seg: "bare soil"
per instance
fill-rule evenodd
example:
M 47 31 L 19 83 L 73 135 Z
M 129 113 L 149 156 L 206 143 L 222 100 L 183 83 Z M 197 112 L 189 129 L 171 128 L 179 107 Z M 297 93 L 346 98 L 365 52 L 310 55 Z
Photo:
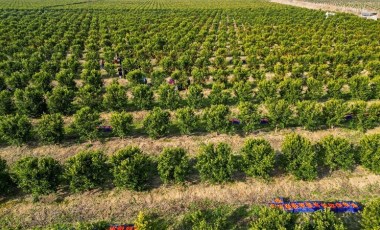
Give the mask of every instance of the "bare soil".
M 269 0 L 272 2 L 288 5 L 306 8 L 310 9 L 327 11 L 338 12 L 342 12 L 349 13 L 357 15 L 360 15 L 362 9 L 361 9 L 350 7 L 339 6 L 331 4 L 314 3 L 305 1 L 293 0 Z

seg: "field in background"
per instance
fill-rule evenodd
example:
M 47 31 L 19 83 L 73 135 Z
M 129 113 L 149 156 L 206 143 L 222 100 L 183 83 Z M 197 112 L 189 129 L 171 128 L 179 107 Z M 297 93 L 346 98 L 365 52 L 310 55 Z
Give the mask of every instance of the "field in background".
M 237 100 L 232 88 L 235 68 L 242 68 L 248 72 L 252 91 L 258 92 L 258 82 L 273 79 L 277 85 L 285 79 L 315 77 L 326 86 L 328 79 L 342 79 L 342 86 L 337 90 L 336 97 L 346 102 L 360 100 L 375 104 L 379 102 L 378 92 L 371 98 L 356 98 L 353 94 L 359 87 L 343 92 L 342 88 L 349 89 L 349 79 L 354 75 L 362 74 L 375 84 L 377 75 L 369 73 L 373 63 L 377 64 L 380 50 L 380 23 L 363 20 L 347 14 L 340 14 L 327 20 L 322 12 L 281 5 L 261 0 L 49 0 L 0 0 L 0 55 L 0 62 L 4 63 L 0 69 L 8 77 L 17 71 L 26 72 L 29 77 L 43 70 L 54 76 L 67 70 L 74 74 L 79 89 L 87 83 L 81 77 L 85 71 L 98 66 L 98 58 L 104 58 L 110 64 L 115 53 L 120 52 L 125 58 L 127 68 L 143 68 L 151 81 L 151 73 L 157 70 L 164 70 L 168 76 L 176 69 L 183 67 L 176 61 L 183 60 L 192 63 L 180 70 L 189 78 L 193 67 L 209 71 L 203 84 L 206 97 L 210 92 L 215 79 L 220 75 L 219 69 L 225 71 L 226 90 Z M 42 197 L 36 204 L 30 195 L 21 194 L 0 200 L 0 226 L 12 226 L 13 222 L 25 228 L 61 223 L 105 220 L 120 223 L 131 223 L 139 210 L 147 210 L 174 219 L 182 215 L 195 204 L 207 202 L 232 206 L 262 204 L 277 196 L 282 196 L 295 199 L 330 200 L 355 200 L 365 202 L 380 195 L 380 177 L 359 166 L 351 172 L 336 171 L 311 182 L 298 181 L 286 174 L 276 175 L 268 182 L 237 175 L 236 182 L 219 185 L 212 185 L 202 182 L 195 176 L 183 186 L 167 186 L 156 183 L 151 190 L 144 192 L 134 192 L 111 187 L 77 194 L 68 194 L 64 191 Z M 157 155 L 166 147 L 183 147 L 193 159 L 202 144 L 224 142 L 230 144 L 234 152 L 238 152 L 246 138 L 261 137 L 269 141 L 274 150 L 279 151 L 285 135 L 295 131 L 315 142 L 330 134 L 348 139 L 355 144 L 365 135 L 380 133 L 379 126 L 363 132 L 352 129 L 341 128 L 307 131 L 299 126 L 279 130 L 259 131 L 245 135 L 235 133 L 231 135 L 201 132 L 190 135 L 173 134 L 154 140 L 144 135 L 132 135 L 124 139 L 109 137 L 94 141 L 79 142 L 71 139 L 59 144 L 44 145 L 33 142 L 19 147 L 0 144 L 0 157 L 6 160 L 10 165 L 25 156 L 50 156 L 62 162 L 82 150 L 92 149 L 100 150 L 109 155 L 126 146 L 137 146 L 150 155 Z M 375 0 L 363 2 L 341 0 L 332 2 L 338 6 L 364 8 L 380 10 L 380 2 Z M 128 111 L 140 126 L 148 111 L 129 106 Z M 101 75 L 103 81 L 102 90 L 118 77 L 102 70 Z M 166 57 L 175 64 L 166 71 L 162 64 Z M 70 124 L 74 118 L 71 114 L 64 117 L 66 126 Z M 102 117 L 109 121 L 110 112 L 101 109 Z M 318 3 L 332 3 L 326 0 L 307 0 Z M 130 87 L 130 82 L 123 79 L 119 83 Z M 336 95 L 317 100 L 322 103 Z M 216 57 L 221 57 L 222 64 L 215 63 Z M 41 119 L 32 117 L 33 125 Z M 279 62 L 286 63 L 281 66 L 273 67 Z M 236 104 L 229 107 L 235 112 Z M 159 39 L 165 36 L 165 42 Z M 310 100 L 302 97 L 298 100 Z M 42 54 L 50 61 L 45 61 Z

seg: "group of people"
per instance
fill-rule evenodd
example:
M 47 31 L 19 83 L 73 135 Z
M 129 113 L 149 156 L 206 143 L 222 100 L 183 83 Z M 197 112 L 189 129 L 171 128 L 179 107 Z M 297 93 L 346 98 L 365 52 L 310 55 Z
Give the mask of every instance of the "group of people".
M 122 62 L 122 58 L 117 54 L 116 54 L 113 61 L 113 64 L 117 64 L 118 66 L 117 70 L 119 78 L 121 79 L 122 78 L 124 74 L 123 73 Z M 100 69 L 104 69 L 105 67 L 105 61 L 102 57 L 102 60 L 101 58 L 99 62 L 100 68 Z

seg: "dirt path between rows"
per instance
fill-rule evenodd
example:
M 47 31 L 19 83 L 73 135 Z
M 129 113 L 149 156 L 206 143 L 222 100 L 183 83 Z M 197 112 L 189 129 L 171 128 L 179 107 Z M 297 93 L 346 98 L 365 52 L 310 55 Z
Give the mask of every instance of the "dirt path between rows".
M 104 220 L 122 223 L 128 223 L 132 222 L 139 210 L 147 210 L 163 216 L 179 217 L 194 204 L 200 204 L 206 201 L 210 201 L 215 204 L 244 205 L 263 204 L 278 196 L 288 197 L 294 200 L 351 200 L 362 201 L 377 197 L 380 192 L 380 176 L 371 174 L 361 168 L 357 168 L 354 172 L 343 172 L 339 171 L 328 177 L 312 182 L 297 181 L 287 176 L 275 177 L 271 183 L 249 178 L 242 181 L 220 185 L 210 185 L 202 183 L 191 184 L 187 186 L 162 186 L 147 192 L 134 192 L 115 189 L 103 191 L 93 191 L 65 196 L 58 195 L 51 195 L 47 197 L 42 197 L 41 201 L 33 203 L 30 198 L 9 200 L 0 205 L 0 221 L 8 220 L 11 224 L 18 223 L 24 228 L 29 228 L 34 226 L 47 225 L 58 222 L 69 223 L 74 223 L 78 221 L 87 221 Z
M 302 1 L 292 0 L 270 0 L 270 2 L 278 3 L 288 5 L 306 8 L 308 9 L 321 10 L 325 11 L 342 12 L 358 15 L 363 11 L 374 11 L 372 10 L 364 10 L 351 7 L 348 7 L 338 6 L 330 4 L 314 3 Z

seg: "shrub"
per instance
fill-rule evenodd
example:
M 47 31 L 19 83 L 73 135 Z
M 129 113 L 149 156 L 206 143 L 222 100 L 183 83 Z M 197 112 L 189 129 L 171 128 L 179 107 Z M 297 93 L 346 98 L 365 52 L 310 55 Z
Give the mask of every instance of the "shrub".
M 286 101 L 282 99 L 281 100 L 270 102 L 272 103 L 267 103 L 266 107 L 269 111 L 269 115 L 270 121 L 272 126 L 276 128 L 284 128 L 291 124 L 291 118 L 293 114 L 293 112 L 290 107 L 290 104 Z
M 170 116 L 169 112 L 162 110 L 161 108 L 155 107 L 145 118 L 143 122 L 144 130 L 148 133 L 149 137 L 156 139 L 168 133 L 169 132 L 170 122 Z
M 152 72 L 151 77 L 151 82 L 154 87 L 158 87 L 165 82 L 165 78 L 166 76 L 164 71 L 156 70 Z
M 373 172 L 377 174 L 380 174 L 380 134 L 375 134 L 373 135 L 368 135 L 363 138 L 360 142 L 359 149 L 361 160 L 362 165 Z
M 275 82 L 273 81 L 263 80 L 258 83 L 258 88 L 257 97 L 262 101 L 266 101 L 274 99 L 277 97 L 277 87 Z
M 92 189 L 103 186 L 106 181 L 108 174 L 109 168 L 107 164 L 107 156 L 99 151 L 93 151 L 89 150 L 80 152 L 76 155 L 68 159 L 65 166 L 64 176 L 65 180 L 69 183 L 70 190 L 73 192 L 83 191 Z
M 50 157 L 42 158 L 30 157 L 26 157 L 16 162 L 12 169 L 12 173 L 14 176 L 17 184 L 23 191 L 27 193 L 31 193 L 36 196 L 50 193 L 56 191 L 60 183 L 60 179 L 62 174 L 62 168 L 59 162 Z
M 126 76 L 127 80 L 133 84 L 139 84 L 143 83 L 143 79 L 146 78 L 146 74 L 140 70 L 132 70 L 134 71 L 130 71 Z
M 180 130 L 181 134 L 189 134 L 193 132 L 197 127 L 198 123 L 198 117 L 197 117 L 192 109 L 188 107 L 183 108 L 179 109 L 176 112 L 176 123 Z
M 330 135 L 321 140 L 320 145 L 321 155 L 324 156 L 324 162 L 331 170 L 335 170 L 340 169 L 349 170 L 353 168 L 355 162 L 354 157 L 354 150 L 352 144 L 346 139 L 338 137 L 334 137 Z
M 260 117 L 259 113 L 258 112 L 258 106 L 250 102 L 241 102 L 239 105 L 239 113 L 238 117 L 244 126 L 243 125 L 243 130 L 247 133 L 253 132 L 259 125 Z
M 234 92 L 236 96 L 240 102 L 245 101 L 251 101 L 253 98 L 253 92 L 250 83 L 248 82 L 238 81 L 240 82 L 236 82 L 233 87 L 234 91 Z
M 75 79 L 75 75 L 68 70 L 66 69 L 65 69 L 61 71 L 56 75 L 56 80 L 58 81 L 58 85 L 62 87 L 64 86 L 71 90 L 76 90 L 76 84 L 74 80 Z
M 204 99 L 203 90 L 203 88 L 199 85 L 190 85 L 190 87 L 188 89 L 187 102 L 188 106 L 189 106 L 193 108 L 198 108 L 202 107 Z
M 326 124 L 330 127 L 332 127 L 342 125 L 345 115 L 347 115 L 349 111 L 347 105 L 341 100 L 332 99 L 325 102 L 324 107 L 324 115 L 326 119 Z
M 282 151 L 284 156 L 285 164 L 285 169 L 289 172 L 293 174 L 297 179 L 307 180 L 311 180 L 317 178 L 317 160 L 315 151 L 310 141 L 307 139 L 297 134 L 290 134 L 286 136 L 284 141 L 282 145 Z
M 362 215 L 361 225 L 363 229 L 364 230 L 370 230 L 379 229 L 380 227 L 380 199 L 378 198 L 369 202 L 364 208 Z
M 110 160 L 112 167 L 113 179 L 115 186 L 119 187 L 123 187 L 137 191 L 141 191 L 147 188 L 149 181 L 152 176 L 152 163 L 148 156 L 144 154 L 139 148 L 133 147 L 128 147 L 118 151 L 112 156 Z
M 234 218 L 235 211 L 228 207 L 223 206 L 215 209 L 204 209 L 192 211 L 185 214 L 179 225 L 177 229 L 190 230 L 223 229 L 235 229 L 237 225 L 233 222 Z
M 364 100 L 366 101 L 373 98 L 374 95 L 373 95 L 369 77 L 365 76 L 361 76 L 357 75 L 359 76 L 355 76 L 349 79 L 349 84 L 351 96 L 354 99 Z
M 128 112 L 122 112 L 118 113 L 116 112 L 111 115 L 111 117 L 110 122 L 113 129 L 113 133 L 117 135 L 119 137 L 123 138 L 131 134 L 132 129 L 132 125 L 133 119 L 132 115 L 127 113 Z
M 169 182 L 179 183 L 184 182 L 189 171 L 189 160 L 184 149 L 180 148 L 165 148 L 162 152 L 158 160 L 158 170 L 161 180 L 165 183 L 171 183 Z
M 323 209 L 325 210 L 318 211 L 308 214 L 304 214 L 300 216 L 297 224 L 294 229 L 319 229 L 344 230 L 346 229 L 344 225 L 342 220 L 333 212 L 328 209 Z
M 75 98 L 75 103 L 79 108 L 88 107 L 92 108 L 93 109 L 99 109 L 102 104 L 103 99 L 102 95 L 102 91 L 101 88 L 97 88 L 92 85 L 87 84 L 79 88 L 76 99 Z
M 52 91 L 47 94 L 47 106 L 50 113 L 63 113 L 61 114 L 67 115 L 71 114 L 73 111 L 72 103 L 74 100 L 75 95 L 74 91 L 71 90 L 65 86 L 56 86 Z
M 149 86 L 147 85 L 138 85 L 134 87 L 133 86 L 132 91 L 133 99 L 132 99 L 134 106 L 135 106 L 140 109 L 150 109 L 152 106 L 154 101 L 153 92 Z
M 284 230 L 288 229 L 292 229 L 294 225 L 294 219 L 295 217 L 291 214 L 279 209 L 266 207 L 262 207 L 258 213 L 257 217 L 251 224 L 251 230 L 273 229 Z
M 41 117 L 41 119 L 37 125 L 36 129 L 36 133 L 38 137 L 39 140 L 44 143 L 56 143 L 61 142 L 64 136 L 64 122 L 62 116 L 59 114 L 46 114 Z
M 225 88 L 224 84 L 218 83 L 214 83 L 212 87 L 212 89 L 208 97 L 209 100 L 212 105 L 227 104 L 230 97 L 230 94 L 225 90 L 223 89 Z
M 232 151 L 229 145 L 225 143 L 219 143 L 216 147 L 212 144 L 202 146 L 199 154 L 197 158 L 197 162 L 196 167 L 198 170 L 203 181 L 208 181 L 212 183 L 220 183 L 225 182 L 231 180 L 232 175 L 234 171 L 234 164 L 232 156 Z
M 42 71 L 33 75 L 32 78 L 33 85 L 40 89 L 44 92 L 47 92 L 52 90 L 51 81 L 51 75 L 43 71 Z
M 175 109 L 179 106 L 181 102 L 181 98 L 178 92 L 179 91 L 175 89 L 173 85 L 170 85 L 165 83 L 161 85 L 158 90 L 159 99 L 159 103 L 161 107 L 169 109 Z
M 12 98 L 13 94 L 9 91 L 5 90 L 1 90 L 3 91 L 0 91 L 0 116 L 6 115 L 10 114 L 14 112 L 14 106 Z
M 93 140 L 97 138 L 99 133 L 98 132 L 98 127 L 101 123 L 100 117 L 99 113 L 92 110 L 92 109 L 88 107 L 84 107 L 76 112 L 74 115 L 74 120 L 72 124 L 71 123 L 71 128 L 75 135 L 77 135 L 83 140 Z
M 121 86 L 117 81 L 113 81 L 106 89 L 106 93 L 103 96 L 103 107 L 107 109 L 109 111 L 125 111 L 128 105 L 128 98 L 127 96 L 125 87 Z
M 6 161 L 0 158 L 0 196 L 1 196 L 8 193 L 13 186 L 10 176 L 7 164 L 6 165 Z
M 0 139 L 2 139 L 8 143 L 8 144 L 15 145 L 21 145 L 21 144 L 26 142 L 27 141 L 31 138 L 31 133 L 32 127 L 31 123 L 28 118 L 24 115 L 18 115 L 18 114 L 13 116 L 9 115 L 1 118 L 0 121 Z
M 279 90 L 280 97 L 285 100 L 291 103 L 294 103 L 300 100 L 302 95 L 302 89 L 303 91 L 302 84 L 302 80 L 300 79 L 290 79 L 288 78 L 281 82 L 280 82 L 278 86 Z
M 205 109 L 203 116 L 203 120 L 205 124 L 207 131 L 226 132 L 230 131 L 230 123 L 228 119 L 230 114 L 230 111 L 228 107 L 224 105 L 213 105 L 209 108 Z
M 26 115 L 32 117 L 38 117 L 45 112 L 47 107 L 45 102 L 44 95 L 43 91 L 39 89 L 32 86 L 28 86 L 30 87 L 25 88 L 25 90 L 17 89 L 14 94 L 14 102 L 18 113 Z
M 310 130 L 314 130 L 321 126 L 321 125 L 325 123 L 323 113 L 323 105 L 314 101 L 302 101 L 297 103 L 298 123 L 300 125 L 305 127 L 303 128 Z
M 249 176 L 267 178 L 269 177 L 271 172 L 274 170 L 275 162 L 275 151 L 271 146 L 269 142 L 263 139 L 247 139 L 242 149 L 241 148 L 241 152 L 243 159 L 244 169 L 245 173 Z
M 315 100 L 319 100 L 323 97 L 324 93 L 323 88 L 323 82 L 315 79 L 313 77 L 309 77 L 306 81 L 307 91 L 306 89 L 305 95 L 306 99 Z

